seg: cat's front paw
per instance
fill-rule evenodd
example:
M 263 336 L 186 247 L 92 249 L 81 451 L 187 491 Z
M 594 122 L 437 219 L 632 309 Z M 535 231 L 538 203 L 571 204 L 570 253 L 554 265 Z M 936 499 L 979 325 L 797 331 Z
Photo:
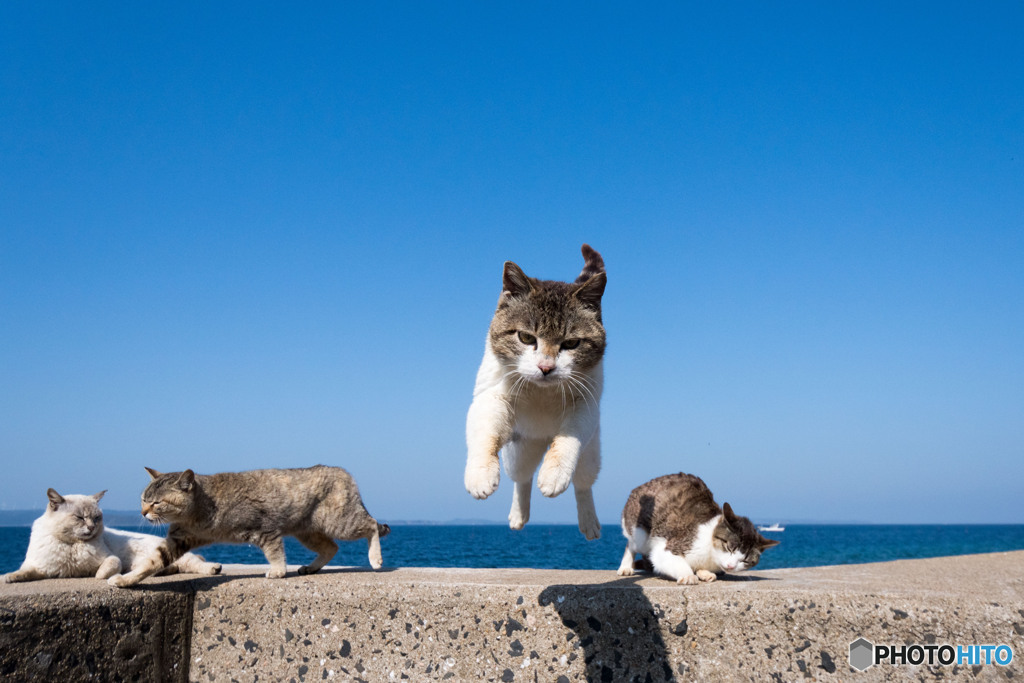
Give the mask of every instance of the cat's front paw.
M 300 575 L 307 575 L 315 573 L 320 570 L 316 568 L 312 568 L 309 566 L 300 566 L 297 572 Z
M 286 569 L 275 569 L 271 568 L 265 575 L 267 579 L 277 579 L 284 578 L 286 574 Z
M 217 575 L 221 573 L 222 569 L 222 565 L 219 563 L 208 563 L 204 568 L 204 573 L 208 575 Z
M 134 586 L 136 582 L 124 574 L 117 574 L 107 579 L 107 583 L 112 586 L 120 588 Z
M 498 461 L 494 461 L 482 466 L 467 465 L 464 481 L 467 490 L 475 499 L 485 499 L 495 492 L 498 487 L 500 479 L 500 469 Z
M 545 460 L 541 467 L 537 477 L 538 488 L 545 497 L 556 497 L 565 491 L 571 482 L 573 474 L 573 470 L 560 467 L 556 458 L 551 458 L 550 454 Z
M 701 569 L 696 572 L 696 576 L 700 581 L 705 582 L 711 582 L 717 580 L 717 575 L 713 572 Z
M 626 566 L 624 565 L 619 567 L 617 571 L 617 575 L 622 576 L 633 576 L 635 572 L 632 566 Z
M 691 575 L 684 576 L 677 579 L 677 584 L 682 585 L 695 585 L 699 583 L 699 580 L 697 576 L 693 574 L 689 574 Z

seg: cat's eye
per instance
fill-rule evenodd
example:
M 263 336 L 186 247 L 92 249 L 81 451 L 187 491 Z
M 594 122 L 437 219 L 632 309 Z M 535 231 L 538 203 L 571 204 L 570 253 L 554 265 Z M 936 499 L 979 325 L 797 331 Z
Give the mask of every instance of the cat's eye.
M 578 348 L 580 346 L 581 340 L 579 339 L 567 339 L 561 343 L 561 348 L 566 350 L 570 350 Z
M 518 331 L 518 337 L 521 342 L 526 345 L 532 345 L 536 344 L 537 338 L 533 335 L 522 331 Z

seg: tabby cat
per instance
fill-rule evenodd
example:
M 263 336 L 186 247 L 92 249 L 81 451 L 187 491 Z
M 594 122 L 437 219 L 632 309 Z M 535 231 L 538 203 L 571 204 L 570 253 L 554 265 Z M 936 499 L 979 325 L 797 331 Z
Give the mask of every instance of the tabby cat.
M 467 460 L 464 480 L 467 491 L 477 499 L 487 498 L 499 487 L 501 451 L 506 472 L 515 485 L 509 520 L 510 528 L 521 529 L 529 519 L 532 477 L 538 466 L 537 483 L 542 495 L 555 497 L 574 484 L 579 528 L 589 541 L 601 536 L 591 490 L 600 468 L 599 405 L 603 387 L 603 354 L 607 343 L 600 305 L 607 281 L 603 258 L 586 243 L 581 247 L 585 263 L 581 275 L 572 283 L 539 280 L 528 276 L 512 261 L 504 263 L 503 287 L 485 344 L 484 358 L 477 374 L 474 397 L 467 416 Z
M 699 581 L 713 581 L 720 572 L 738 572 L 756 566 L 763 551 L 776 545 L 779 541 L 763 538 L 748 518 L 735 515 L 728 502 L 720 509 L 707 486 L 698 476 L 682 473 L 658 477 L 634 489 L 628 498 L 622 514 L 622 529 L 628 543 L 617 574 L 625 576 L 634 574 L 634 557 L 638 553 L 652 565 L 655 572 L 669 577 L 681 584 L 695 584 Z
M 50 487 L 47 491 L 48 503 L 45 513 L 33 522 L 26 557 L 19 570 L 5 575 L 4 580 L 9 583 L 50 578 L 91 577 L 106 579 L 125 570 L 135 570 L 164 540 L 152 535 L 103 527 L 103 514 L 98 504 L 106 491 L 90 496 L 73 494 L 63 496 Z M 163 573 L 185 572 L 210 575 L 219 573 L 221 565 L 207 562 L 192 553 L 185 553 L 172 564 L 164 568 Z
M 167 537 L 142 567 L 127 574 L 111 577 L 108 582 L 116 586 L 131 586 L 158 571 L 192 548 L 213 543 L 251 543 L 263 551 L 270 565 L 267 578 L 282 578 L 287 573 L 283 537 L 290 535 L 318 554 L 314 561 L 298 570 L 299 574 L 317 573 L 335 554 L 338 547 L 333 539 L 348 540 L 367 538 L 369 545 L 369 561 L 374 570 L 383 566 L 379 538 L 390 532 L 388 525 L 379 523 L 366 511 L 354 479 L 344 469 L 319 465 L 300 469 L 271 469 L 197 476 L 192 470 L 165 474 L 146 468 L 152 479 L 142 495 L 142 513 L 151 522 L 170 522 Z

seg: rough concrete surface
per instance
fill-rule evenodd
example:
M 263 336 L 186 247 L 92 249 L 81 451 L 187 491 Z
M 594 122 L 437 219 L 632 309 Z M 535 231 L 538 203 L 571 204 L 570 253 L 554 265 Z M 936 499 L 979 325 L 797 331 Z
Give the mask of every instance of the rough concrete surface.
M 1024 639 L 1024 551 L 994 554 L 846 566 L 757 571 L 707 584 L 682 587 L 652 576 L 621 578 L 612 571 L 565 571 L 506 569 L 398 569 L 381 571 L 329 568 L 317 575 L 271 581 L 262 577 L 262 567 L 230 566 L 223 577 L 151 579 L 131 591 L 117 591 L 96 580 L 51 581 L 0 587 L 4 651 L 0 662 L 18 661 L 18 672 L 38 672 L 40 645 L 50 634 L 53 611 L 85 605 L 95 614 L 72 618 L 113 631 L 99 615 L 103 607 L 127 616 L 134 599 L 140 634 L 125 623 L 126 638 L 150 649 L 133 648 L 134 663 L 152 662 L 151 680 L 176 680 L 186 668 L 188 680 L 388 681 L 392 680 L 523 681 L 850 680 L 1006 680 L 1024 675 L 1019 659 Z M 878 665 L 860 673 L 848 664 L 849 644 L 860 636 L 876 644 L 1008 644 L 1015 656 L 1011 666 Z M 54 654 L 50 662 L 92 659 L 119 658 L 119 639 L 67 640 L 72 653 Z M 169 622 L 190 630 L 190 660 L 177 668 L 166 666 L 174 644 L 189 640 Z M 12 626 L 31 632 L 14 638 Z
M 192 618 L 193 591 L 187 584 L 164 584 L 147 591 L 134 593 L 118 591 L 95 579 L 41 581 L 19 584 L 0 584 L 0 681 L 187 681 Z

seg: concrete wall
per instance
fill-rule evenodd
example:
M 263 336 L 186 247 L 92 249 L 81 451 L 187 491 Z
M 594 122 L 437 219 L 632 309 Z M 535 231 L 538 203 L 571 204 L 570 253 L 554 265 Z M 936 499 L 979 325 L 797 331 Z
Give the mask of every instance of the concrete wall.
M 144 591 L 118 591 L 95 579 L 41 581 L 25 584 L 0 584 L 0 681 L 152 681 L 187 681 L 192 625 L 193 588 L 185 583 L 166 583 Z
M 466 569 L 327 570 L 315 576 L 266 581 L 255 567 L 230 566 L 227 576 L 188 580 L 172 577 L 147 581 L 140 590 L 120 591 L 90 579 L 4 586 L 0 591 L 0 674 L 18 679 L 79 680 L 89 671 L 103 680 L 126 680 L 463 681 L 904 680 L 911 679 L 1002 680 L 1024 674 L 1024 552 L 863 565 L 750 572 L 742 578 L 683 588 L 658 578 L 619 578 L 611 571 L 476 570 Z M 876 643 L 1009 644 L 1016 659 L 1010 667 L 876 666 L 861 674 L 848 667 L 848 644 L 860 636 Z

